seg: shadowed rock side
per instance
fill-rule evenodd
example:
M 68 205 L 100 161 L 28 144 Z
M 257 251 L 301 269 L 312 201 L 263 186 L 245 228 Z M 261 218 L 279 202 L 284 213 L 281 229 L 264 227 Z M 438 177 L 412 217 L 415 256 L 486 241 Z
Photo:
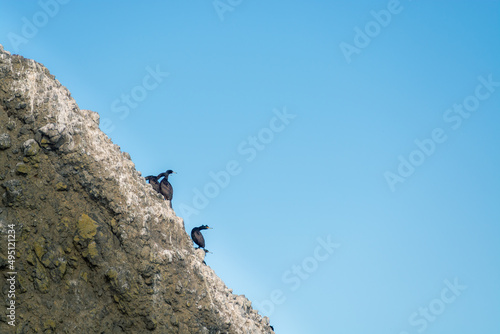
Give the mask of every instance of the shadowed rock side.
M 99 118 L 97 113 L 80 109 L 65 88 L 41 64 L 7 52 L 0 46 L 0 225 L 2 237 L 0 244 L 0 268 L 4 276 L 7 271 L 7 224 L 15 224 L 17 257 L 14 268 L 17 272 L 16 293 L 16 328 L 9 327 L 4 310 L 0 314 L 0 333 L 144 333 L 150 331 L 157 333 L 272 333 L 268 318 L 259 316 L 244 296 L 234 295 L 195 252 L 183 223 L 137 171 L 128 154 L 123 152 L 98 128 Z M 5 303 L 8 290 L 4 277 L 0 296 Z

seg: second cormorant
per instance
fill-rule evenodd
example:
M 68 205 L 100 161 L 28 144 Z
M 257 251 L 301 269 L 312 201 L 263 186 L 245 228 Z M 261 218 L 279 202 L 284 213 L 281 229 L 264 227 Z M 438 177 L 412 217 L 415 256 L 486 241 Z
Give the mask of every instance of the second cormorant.
M 200 231 L 203 230 L 207 229 L 211 229 L 210 227 L 206 225 L 201 225 L 203 226 L 196 227 L 192 229 L 191 233 L 191 237 L 195 244 L 199 246 L 198 248 L 202 248 L 206 253 L 209 252 L 209 251 L 205 249 L 205 241 L 203 236 Z

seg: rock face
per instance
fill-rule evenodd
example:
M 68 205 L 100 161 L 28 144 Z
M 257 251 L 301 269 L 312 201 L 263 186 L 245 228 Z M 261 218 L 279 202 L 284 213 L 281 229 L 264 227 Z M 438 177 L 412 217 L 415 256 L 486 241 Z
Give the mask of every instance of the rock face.
M 5 280 L 10 269 L 7 254 L 8 226 L 13 224 L 16 237 L 15 327 L 8 324 L 5 309 L 0 312 L 0 333 L 272 333 L 268 318 L 259 315 L 244 296 L 234 295 L 196 253 L 184 228 L 184 223 L 140 175 L 127 153 L 122 152 L 99 128 L 99 114 L 80 109 L 69 93 L 43 65 L 5 51 L 0 44 L 0 228 L 2 236 L 0 243 L 0 268 L 3 274 L 1 296 L 7 308 L 9 287 Z

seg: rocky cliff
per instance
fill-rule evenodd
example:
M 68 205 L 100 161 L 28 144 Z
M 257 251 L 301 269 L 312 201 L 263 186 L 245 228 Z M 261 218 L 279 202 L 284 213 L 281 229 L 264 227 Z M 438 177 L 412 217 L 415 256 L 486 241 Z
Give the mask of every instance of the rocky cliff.
M 99 114 L 80 109 L 69 93 L 42 64 L 5 51 L 0 47 L 0 262 L 0 269 L 3 273 L 1 294 L 4 308 L 0 313 L 0 333 L 272 333 L 268 319 L 261 317 L 244 296 L 234 295 L 195 251 L 183 223 L 137 171 L 128 154 L 120 150 L 99 128 Z M 8 243 L 9 235 L 15 235 L 15 246 Z

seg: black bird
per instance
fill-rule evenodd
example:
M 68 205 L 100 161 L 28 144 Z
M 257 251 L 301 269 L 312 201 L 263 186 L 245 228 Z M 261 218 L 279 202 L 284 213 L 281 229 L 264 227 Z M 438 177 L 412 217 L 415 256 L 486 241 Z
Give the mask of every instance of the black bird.
M 192 229 L 191 233 L 191 237 L 195 244 L 199 246 L 198 248 L 202 248 L 206 253 L 209 252 L 209 251 L 205 249 L 205 241 L 203 236 L 200 231 L 203 230 L 207 229 L 211 229 L 210 227 L 206 225 L 201 225 L 203 226 L 196 227 Z
M 160 192 L 160 183 L 158 182 L 158 178 L 157 176 L 149 175 L 151 176 L 146 176 L 145 178 L 148 182 L 148 183 L 152 185 L 152 187 L 155 191 Z
M 168 176 L 173 173 L 177 173 L 171 170 L 168 170 L 164 173 L 162 173 L 158 175 L 157 179 L 159 179 L 162 177 L 164 177 L 161 181 L 159 185 L 159 192 L 163 195 L 165 199 L 169 201 L 169 205 L 171 209 L 172 208 L 171 199 L 172 201 L 173 195 L 173 190 L 172 186 L 168 180 Z

